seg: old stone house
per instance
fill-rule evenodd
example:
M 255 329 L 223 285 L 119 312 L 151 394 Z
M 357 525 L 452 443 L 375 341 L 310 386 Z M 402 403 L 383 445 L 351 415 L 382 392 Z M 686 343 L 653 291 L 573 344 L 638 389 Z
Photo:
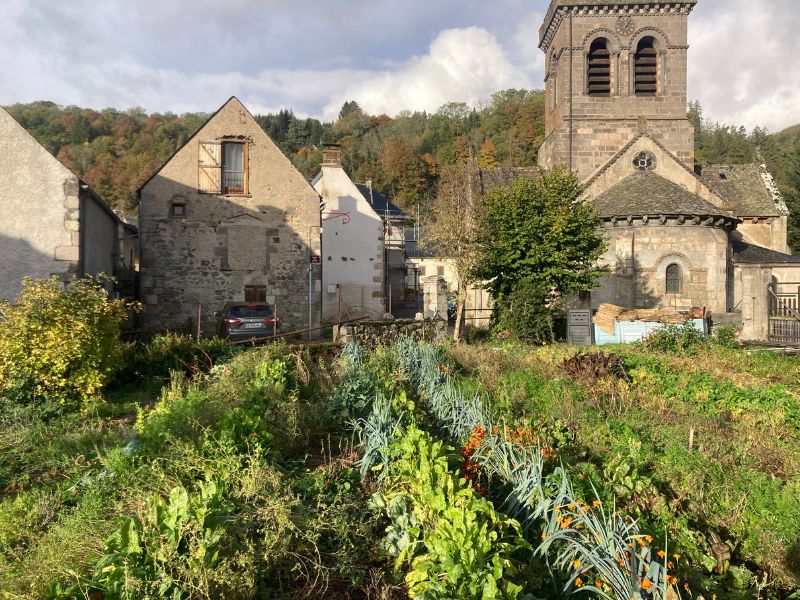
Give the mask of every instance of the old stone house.
M 799 260 L 786 253 L 786 208 L 764 166 L 709 166 L 701 172 L 695 168 L 693 128 L 687 117 L 687 21 L 698 0 L 644 2 L 636 0 L 552 0 L 540 32 L 540 48 L 546 55 L 546 139 L 540 151 L 540 164 L 546 168 L 562 163 L 578 174 L 586 188 L 584 199 L 594 204 L 602 217 L 609 247 L 602 261 L 609 271 L 584 304 L 595 308 L 606 301 L 629 308 L 667 306 L 682 309 L 703 305 L 715 318 L 741 321 L 745 338 L 766 339 L 770 296 L 767 286 L 773 277 L 792 278 Z
M 274 303 L 282 330 L 291 331 L 318 324 L 321 292 L 319 255 L 320 243 L 320 197 L 278 148 L 237 98 L 232 97 L 139 189 L 139 223 L 141 239 L 140 275 L 145 318 L 161 327 L 180 327 L 200 316 L 203 333 L 214 334 L 219 320 L 214 314 L 233 301 Z
M 104 274 L 117 275 L 121 258 L 120 243 L 126 235 L 136 235 L 135 228 L 125 234 L 124 225 L 114 212 L 83 182 L 46 150 L 4 109 L 0 108 L 0 299 L 15 301 L 21 290 L 21 280 L 26 276 L 36 279 L 56 275 L 66 282 L 71 276 Z

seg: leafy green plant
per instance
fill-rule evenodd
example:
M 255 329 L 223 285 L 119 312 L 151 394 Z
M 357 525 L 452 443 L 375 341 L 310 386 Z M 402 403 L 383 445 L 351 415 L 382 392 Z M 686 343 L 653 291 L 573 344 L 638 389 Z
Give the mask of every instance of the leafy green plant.
M 687 321 L 680 325 L 672 324 L 666 325 L 658 329 L 646 337 L 643 342 L 645 349 L 665 352 L 694 352 L 697 347 L 705 342 L 703 334 L 695 327 L 691 321 Z
M 711 339 L 712 343 L 721 347 L 731 349 L 741 347 L 737 335 L 737 328 L 733 325 L 726 326 L 714 326 Z
M 122 354 L 122 345 L 119 339 L 120 324 L 126 317 L 129 306 L 123 301 L 111 300 L 100 278 L 73 278 L 65 290 L 56 276 L 40 280 L 24 279 L 22 292 L 18 305 L 0 304 L 0 394 L 19 403 L 45 404 L 51 410 L 86 408 L 91 401 L 96 399 L 119 367 Z
M 490 502 L 476 495 L 475 491 L 451 470 L 449 460 L 452 450 L 412 425 L 391 449 L 393 457 L 384 505 L 389 510 L 411 505 L 412 513 L 402 521 L 396 513 L 390 530 L 398 552 L 396 565 L 409 564 L 410 569 L 405 578 L 411 598 L 517 598 L 521 590 L 521 564 L 516 557 L 530 548 L 522 537 L 519 523 L 495 511 Z M 397 502 L 398 496 L 406 499 Z
M 116 377 L 117 381 L 124 383 L 136 381 L 142 378 L 169 378 L 172 371 L 181 371 L 189 375 L 211 371 L 214 365 L 228 359 L 238 352 L 238 348 L 219 338 L 203 338 L 199 340 L 187 335 L 169 333 L 158 335 L 148 342 L 140 344 L 131 344 L 126 348 L 123 367 Z

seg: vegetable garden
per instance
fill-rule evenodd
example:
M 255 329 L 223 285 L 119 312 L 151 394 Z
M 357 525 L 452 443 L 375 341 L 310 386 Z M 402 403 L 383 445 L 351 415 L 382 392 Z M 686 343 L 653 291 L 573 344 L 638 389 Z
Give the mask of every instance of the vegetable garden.
M 130 352 L 102 401 L 84 403 L 84 411 L 41 412 L 37 404 L 4 399 L 0 422 L 0 598 L 512 598 L 543 599 L 577 597 L 648 600 L 800 597 L 800 361 L 796 358 L 710 345 L 687 349 L 620 347 L 605 355 L 562 346 L 530 347 L 507 342 L 442 347 L 400 339 L 392 348 L 275 345 L 232 353 L 214 342 L 199 345 L 177 338 L 162 338 Z

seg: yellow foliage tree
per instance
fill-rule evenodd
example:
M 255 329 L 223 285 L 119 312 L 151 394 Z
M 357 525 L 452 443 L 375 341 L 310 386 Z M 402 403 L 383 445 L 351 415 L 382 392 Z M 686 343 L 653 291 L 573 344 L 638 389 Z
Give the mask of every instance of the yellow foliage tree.
M 65 290 L 56 276 L 40 280 L 25 279 L 19 304 L 0 304 L 0 395 L 20 403 L 55 403 L 72 408 L 85 406 L 96 397 L 113 375 L 121 362 L 122 346 L 119 337 L 120 324 L 126 318 L 129 307 L 124 301 L 110 299 L 101 279 L 73 278 Z

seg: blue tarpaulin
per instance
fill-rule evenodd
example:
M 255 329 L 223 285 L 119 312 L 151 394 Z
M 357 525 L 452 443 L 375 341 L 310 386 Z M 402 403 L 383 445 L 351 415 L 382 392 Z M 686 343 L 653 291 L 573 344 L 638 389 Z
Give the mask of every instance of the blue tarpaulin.
M 619 321 L 615 322 L 615 330 L 613 334 L 603 330 L 596 324 L 594 325 L 595 345 L 602 345 L 620 343 L 630 343 L 642 340 L 656 330 L 666 326 L 664 323 L 634 320 L 632 321 Z M 688 321 L 705 336 L 707 336 L 708 332 L 705 319 L 693 319 Z

